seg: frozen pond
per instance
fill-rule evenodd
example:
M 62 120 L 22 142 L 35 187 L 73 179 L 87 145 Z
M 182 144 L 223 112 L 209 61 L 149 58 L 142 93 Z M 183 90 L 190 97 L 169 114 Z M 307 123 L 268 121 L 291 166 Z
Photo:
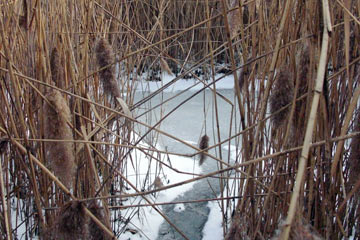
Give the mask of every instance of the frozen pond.
M 160 129 L 182 140 L 197 146 L 200 138 L 205 132 L 205 124 L 206 126 L 206 133 L 210 138 L 209 146 L 219 141 L 217 133 L 214 95 L 211 90 L 207 90 L 203 91 L 191 98 L 191 96 L 197 91 L 191 90 L 176 96 L 180 91 L 172 91 L 164 92 L 151 99 L 151 102 L 144 104 L 141 111 L 137 115 L 147 109 L 160 103 L 169 98 L 176 97 L 162 106 L 162 110 L 158 109 L 141 117 L 140 120 L 153 125 L 159 120 L 161 111 L 163 116 L 174 109 L 182 102 L 187 99 L 192 98 L 172 113 L 161 123 Z M 164 214 L 190 239 L 202 239 L 202 230 L 208 218 L 209 213 L 208 202 L 204 202 L 177 204 L 165 205 L 161 208 Z M 235 108 L 234 105 L 234 94 L 233 89 L 219 89 L 218 92 L 224 98 L 217 96 L 217 101 L 220 136 L 221 140 L 228 139 L 230 132 L 234 134 L 235 128 L 235 121 L 238 125 L 238 116 L 234 117 Z M 175 198 L 174 202 L 188 201 L 215 198 L 220 194 L 219 178 L 205 178 L 195 183 L 191 189 Z M 171 152 L 194 154 L 194 149 L 182 143 L 168 137 L 160 135 L 158 140 L 160 145 Z M 168 223 L 164 222 L 160 227 L 158 235 L 158 240 L 173 239 L 183 239 Z M 235 159 L 231 159 L 227 150 L 229 143 L 221 145 L 221 156 L 218 148 L 210 150 L 210 153 L 226 162 Z M 214 171 L 218 169 L 218 163 L 214 159 L 208 158 L 201 167 L 201 173 L 205 173 Z M 143 92 L 136 95 L 135 102 L 149 94 L 149 92 Z M 194 157 L 194 164 L 198 164 L 198 158 Z M 230 130 L 231 117 L 232 119 L 232 126 Z M 147 129 L 141 129 L 142 132 Z

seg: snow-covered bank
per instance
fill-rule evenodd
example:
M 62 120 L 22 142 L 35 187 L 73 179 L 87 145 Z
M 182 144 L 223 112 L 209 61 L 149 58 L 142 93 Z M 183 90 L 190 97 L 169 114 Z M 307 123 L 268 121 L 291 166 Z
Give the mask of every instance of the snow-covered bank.
M 194 91 L 202 89 L 205 85 L 199 81 L 195 79 L 178 79 L 177 81 L 167 88 L 164 89 L 164 92 L 182 91 L 189 88 Z M 161 81 L 149 81 L 141 80 L 137 87 L 137 91 L 144 91 L 153 92 L 172 81 L 175 77 L 165 73 L 161 74 Z M 217 74 L 214 79 L 223 78 L 216 82 L 216 89 L 234 89 L 234 79 L 232 75 L 223 77 L 225 76 L 221 74 Z

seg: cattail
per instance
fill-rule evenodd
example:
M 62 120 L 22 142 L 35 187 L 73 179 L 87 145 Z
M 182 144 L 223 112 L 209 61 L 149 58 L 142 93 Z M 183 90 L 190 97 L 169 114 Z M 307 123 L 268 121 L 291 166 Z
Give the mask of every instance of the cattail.
M 6 147 L 7 147 L 8 140 L 4 138 L 0 138 L 0 154 L 6 151 Z
M 289 236 L 289 239 L 298 240 L 304 240 L 302 239 L 311 240 L 320 240 L 322 239 L 319 234 L 315 231 L 313 227 L 302 220 L 295 220 L 295 223 L 293 224 L 292 225 Z M 284 221 L 280 221 L 279 228 L 280 229 L 276 230 L 276 235 L 272 238 L 270 239 L 275 240 L 276 240 L 280 239 L 281 231 L 285 226 Z
M 354 186 L 359 178 L 358 177 L 360 174 L 360 135 L 358 135 L 351 139 L 350 149 L 349 162 L 350 167 L 349 180 L 350 186 Z M 360 109 L 358 109 L 355 115 L 355 118 L 353 131 L 355 132 L 360 131 Z
M 276 112 L 291 102 L 293 98 L 293 93 L 294 89 L 292 75 L 287 68 L 281 68 L 275 80 L 275 83 L 273 87 L 272 92 L 270 96 L 270 110 L 271 114 L 274 114 L 272 118 L 273 123 L 275 127 L 281 126 L 285 120 L 288 114 L 290 109 L 289 107 L 276 114 L 274 113 Z
M 202 150 L 207 149 L 209 146 L 209 138 L 205 133 L 204 137 L 203 135 L 200 141 L 199 148 Z M 206 154 L 204 154 L 208 152 L 208 150 L 206 150 L 202 152 L 201 151 L 199 161 L 199 165 L 202 165 L 206 158 Z
M 232 223 L 230 228 L 227 233 L 225 237 L 225 240 L 231 240 L 238 239 L 249 240 L 250 238 L 247 234 L 247 229 L 249 228 L 248 223 L 249 221 L 247 217 L 240 217 L 239 215 L 235 215 L 232 219 Z
M 306 44 L 302 49 L 300 53 L 297 58 L 298 72 L 297 76 L 299 83 L 298 89 L 297 92 L 297 99 L 308 92 L 308 83 L 310 68 L 310 61 L 309 48 Z M 304 127 L 305 122 L 303 119 L 305 118 L 306 98 L 304 98 L 296 102 L 295 109 L 295 115 L 293 118 L 293 125 L 294 127 L 302 132 Z
M 53 142 L 48 142 L 45 144 L 46 152 L 46 156 L 52 170 L 64 185 L 70 188 L 72 184 L 75 172 L 75 163 L 73 142 L 71 142 L 73 139 L 72 131 L 67 122 L 71 121 L 70 111 L 65 99 L 64 99 L 59 91 L 53 90 L 46 96 L 51 105 L 45 102 L 44 111 L 44 121 L 45 125 L 44 134 L 46 139 L 68 140 L 69 141 Z
M 55 47 L 54 47 L 51 53 L 50 64 L 52 79 L 56 86 L 60 88 L 64 88 L 62 73 L 63 71 L 63 65 L 61 62 L 61 60 L 58 49 Z
M 158 176 L 157 176 L 154 181 L 154 188 L 156 189 L 160 188 L 164 186 L 162 181 L 160 177 Z
M 89 240 L 109 240 L 112 238 L 91 219 L 89 225 Z M 99 207 L 99 205 L 94 201 L 92 202 L 91 202 L 88 208 L 95 217 L 101 221 L 104 225 L 110 229 L 110 224 L 109 219 L 106 219 L 103 209 Z
M 117 83 L 115 77 L 115 69 L 113 64 L 115 61 L 113 51 L 110 45 L 106 39 L 102 38 L 98 41 L 95 51 L 96 51 L 97 62 L 100 68 L 102 68 L 107 67 L 99 72 L 100 78 L 103 84 L 104 92 L 106 94 L 109 96 L 116 97 L 116 98 L 120 97 L 120 91 Z
M 56 235 L 57 239 L 88 239 L 88 217 L 85 213 L 83 203 L 76 201 L 70 201 L 63 206 L 59 211 L 56 221 Z
M 162 71 L 164 72 L 164 71 L 168 73 L 168 75 L 172 76 L 174 75 L 167 62 L 162 58 L 160 58 L 160 66 Z
M 298 60 L 299 71 L 298 79 L 299 77 L 299 87 L 297 96 L 299 97 L 304 94 L 308 91 L 308 81 L 309 77 L 308 77 L 310 66 L 310 61 L 309 48 L 306 46 L 304 46 L 303 50 L 302 50 Z

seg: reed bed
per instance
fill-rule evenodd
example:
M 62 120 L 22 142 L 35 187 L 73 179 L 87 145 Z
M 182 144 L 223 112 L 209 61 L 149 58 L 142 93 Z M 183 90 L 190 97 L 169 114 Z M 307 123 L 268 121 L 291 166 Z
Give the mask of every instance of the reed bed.
M 214 132 L 214 137 L 203 136 L 199 146 L 191 146 L 194 153 L 186 156 L 203 161 L 218 161 L 218 169 L 208 174 L 197 175 L 182 184 L 209 178 L 218 178 L 222 193 L 212 199 L 189 200 L 188 204 L 200 201 L 217 201 L 223 213 L 223 231 L 225 239 L 345 239 L 350 236 L 360 239 L 359 119 L 360 73 L 360 4 L 356 0 L 316 1 L 286 0 L 274 1 L 211 0 L 153 1 L 115 1 L 111 0 L 85 1 L 19 1 L 1 1 L 0 40 L 0 184 L 0 239 L 32 238 L 36 236 L 46 239 L 68 238 L 69 234 L 81 240 L 89 234 L 97 239 L 119 238 L 126 231 L 140 232 L 129 227 L 132 218 L 124 219 L 119 208 L 128 209 L 132 217 L 141 214 L 141 205 L 122 206 L 123 199 L 140 196 L 156 211 L 186 240 L 186 235 L 161 212 L 160 205 L 169 203 L 156 203 L 150 198 L 153 194 L 176 186 L 160 181 L 161 167 L 167 163 L 162 156 L 183 155 L 157 148 L 158 137 L 165 135 L 182 144 L 189 145 L 184 140 L 158 129 L 164 119 L 178 108 L 154 121 L 139 120 L 139 110 L 145 108 L 145 114 L 164 106 L 151 106 L 150 100 L 180 78 L 192 78 L 213 92 L 213 108 L 217 113 L 217 100 L 225 98 L 217 91 L 215 82 L 231 74 L 234 79 L 234 99 L 224 99 L 232 105 L 234 114 L 230 116 L 232 129 L 225 138 L 219 134 L 219 116 L 215 114 L 216 124 L 206 127 Z M 134 165 L 134 149 L 144 153 L 159 165 L 157 176 L 148 175 L 145 182 L 130 183 L 127 168 Z M 140 81 L 162 81 L 161 71 L 173 75 L 173 81 L 135 103 L 135 94 Z M 221 152 L 221 146 L 235 143 L 237 151 L 234 163 Z M 135 138 L 139 126 L 148 129 Z M 150 147 L 143 147 L 140 140 L 146 141 Z M 136 193 L 127 194 L 130 188 Z M 27 236 L 17 236 L 21 231 Z

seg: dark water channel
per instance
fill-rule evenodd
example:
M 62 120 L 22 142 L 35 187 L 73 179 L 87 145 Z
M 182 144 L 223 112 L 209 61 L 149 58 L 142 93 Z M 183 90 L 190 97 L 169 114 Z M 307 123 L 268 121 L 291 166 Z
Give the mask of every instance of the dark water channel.
M 210 138 L 210 145 L 218 142 L 217 135 L 213 92 L 206 90 L 197 95 L 184 104 L 165 119 L 160 128 L 165 131 L 185 141 L 190 141 L 196 144 L 204 133 L 204 102 L 207 113 L 206 116 L 206 133 Z M 208 202 L 200 202 L 198 203 L 184 203 L 185 210 L 179 212 L 174 210 L 175 205 L 168 205 L 162 206 L 163 213 L 191 240 L 202 239 L 202 230 L 207 220 L 209 213 Z M 183 201 L 216 198 L 220 192 L 219 180 L 215 178 L 206 178 L 195 183 L 192 189 L 177 197 L 174 201 Z M 234 134 L 235 122 L 239 122 L 237 117 L 232 116 L 235 111 L 235 107 L 232 114 L 232 105 L 217 96 L 218 111 L 221 140 L 229 138 L 231 117 L 233 119 L 232 134 Z M 193 149 L 168 137 L 160 136 L 159 143 L 170 152 L 189 153 L 194 153 Z M 158 240 L 183 239 L 166 221 L 161 226 L 159 231 Z M 166 114 L 177 106 L 183 101 L 193 95 L 196 91 L 189 91 L 184 93 L 167 103 L 163 107 L 163 113 Z M 218 169 L 218 165 L 216 161 L 208 158 L 202 166 L 202 173 L 212 172 Z M 151 105 L 154 106 L 166 99 L 170 98 L 180 92 L 164 92 L 161 96 L 157 96 L 151 100 Z M 149 115 L 141 117 L 142 121 L 150 121 L 152 126 L 159 118 L 160 111 L 156 110 Z M 217 91 L 233 103 L 234 101 L 234 94 L 232 89 L 223 89 Z M 228 162 L 229 153 L 222 147 L 222 156 L 220 156 L 218 148 L 209 152 Z M 138 93 L 135 100 L 140 99 L 142 93 Z M 145 109 L 150 105 L 143 105 Z M 228 143 L 221 146 L 228 146 Z

